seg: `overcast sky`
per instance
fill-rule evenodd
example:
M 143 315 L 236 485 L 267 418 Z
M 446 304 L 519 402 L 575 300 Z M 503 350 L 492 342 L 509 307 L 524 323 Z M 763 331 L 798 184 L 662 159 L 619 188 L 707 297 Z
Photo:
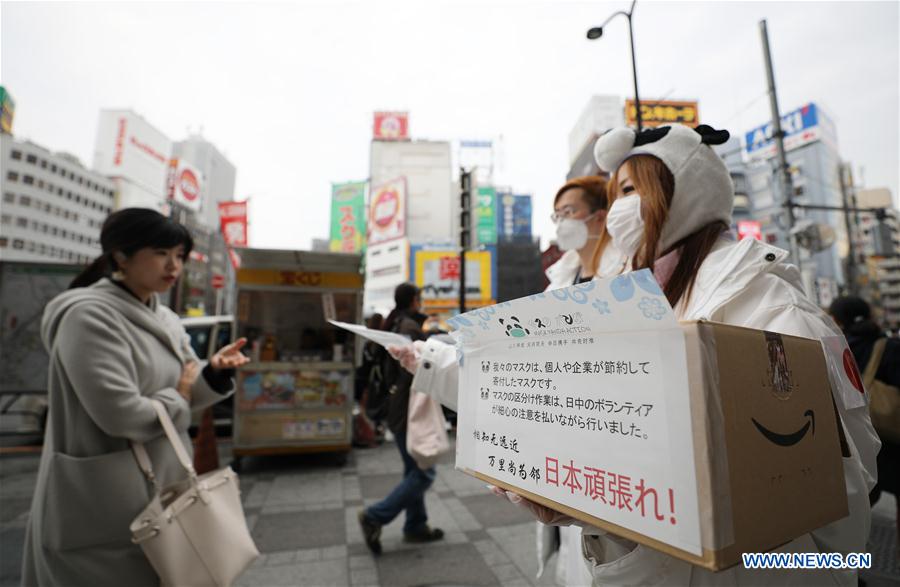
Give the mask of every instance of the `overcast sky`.
M 251 246 L 306 249 L 312 237 L 328 237 L 331 181 L 366 179 L 373 109 L 409 110 L 413 138 L 443 140 L 504 137 L 499 182 L 535 196 L 534 230 L 546 238 L 553 231 L 548 217 L 553 196 L 568 171 L 568 134 L 592 93 L 631 96 L 632 82 L 626 19 L 611 21 L 602 39 L 589 43 L 583 33 L 629 2 L 385 2 L 387 1 L 263 3 L 1 3 L 0 80 L 16 99 L 14 133 L 53 150 L 69 151 L 91 165 L 100 108 L 132 108 L 175 141 L 199 129 L 237 166 L 237 199 L 251 197 Z M 780 104 L 784 113 L 812 100 L 824 107 L 836 122 L 840 152 L 869 187 L 888 187 L 898 197 L 900 81 L 900 14 L 897 2 L 654 2 L 639 0 L 633 17 L 641 97 L 699 99 L 701 121 L 740 134 L 769 119 L 758 20 L 767 18 Z

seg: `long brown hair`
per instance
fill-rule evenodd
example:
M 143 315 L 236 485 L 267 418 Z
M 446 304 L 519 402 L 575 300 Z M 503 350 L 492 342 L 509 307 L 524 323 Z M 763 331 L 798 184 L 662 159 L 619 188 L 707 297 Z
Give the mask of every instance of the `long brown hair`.
M 565 192 L 572 189 L 583 189 L 582 197 L 592 213 L 602 210 L 607 212 L 609 205 L 608 201 L 609 185 L 606 177 L 594 175 L 577 177 L 570 180 L 559 189 L 554 199 L 554 207 Z M 599 267 L 599 261 L 601 257 L 601 245 L 605 231 L 605 223 L 600 237 L 597 241 L 591 259 L 595 273 Z
M 701 228 L 664 251 L 659 251 L 660 241 L 674 193 L 674 177 L 662 161 L 652 155 L 636 155 L 626 160 L 612 176 L 608 185 L 608 200 L 610 207 L 617 198 L 620 170 L 627 163 L 634 190 L 641 195 L 641 212 L 645 227 L 642 242 L 632 261 L 632 269 L 652 268 L 655 261 L 662 255 L 681 246 L 681 254 L 675 269 L 664 288 L 664 292 L 670 304 L 674 307 L 683 299 L 689 300 L 700 267 L 721 233 L 729 228 L 723 221 L 716 221 Z M 598 243 L 599 256 L 612 238 L 605 229 Z

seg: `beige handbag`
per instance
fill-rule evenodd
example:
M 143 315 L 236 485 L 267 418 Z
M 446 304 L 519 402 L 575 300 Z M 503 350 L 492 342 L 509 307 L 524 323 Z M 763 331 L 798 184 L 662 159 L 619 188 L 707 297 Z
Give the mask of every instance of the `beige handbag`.
M 879 366 L 881 362 L 887 341 L 887 339 L 882 337 L 875 342 L 871 355 L 863 377 L 865 388 L 869 394 L 869 405 L 872 424 L 879 436 L 895 443 L 900 442 L 900 389 L 889 385 L 875 378 Z
M 174 486 L 159 489 L 148 454 L 142 444 L 134 443 L 132 447 L 141 469 L 154 486 L 155 494 L 150 503 L 131 524 L 132 541 L 140 546 L 165 586 L 228 586 L 260 555 L 250 535 L 241 503 L 237 475 L 228 467 L 211 472 L 198 477 L 188 454 L 163 404 L 157 400 L 152 401 L 165 432 L 180 462 L 188 473 L 188 479 Z
M 410 390 L 406 440 L 407 444 L 407 451 L 421 469 L 426 469 L 432 467 L 440 456 L 449 450 L 449 442 L 446 427 L 446 422 L 440 404 L 424 393 Z

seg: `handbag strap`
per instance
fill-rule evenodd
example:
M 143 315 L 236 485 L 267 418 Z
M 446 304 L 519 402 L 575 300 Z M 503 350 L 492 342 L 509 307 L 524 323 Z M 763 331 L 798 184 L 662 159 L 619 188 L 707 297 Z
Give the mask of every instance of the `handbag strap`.
M 875 379 L 876 374 L 881 362 L 885 348 L 887 340 L 885 337 L 880 338 L 874 343 L 871 355 L 865 370 L 863 377 L 864 385 L 866 388 L 870 388 Z
M 196 480 L 197 475 L 190 457 L 164 405 L 161 401 L 155 399 L 150 401 L 156 412 L 165 434 L 183 468 L 187 471 L 192 481 Z M 131 445 L 139 466 L 149 480 L 158 491 L 159 489 L 152 467 L 152 463 L 143 444 L 135 442 Z

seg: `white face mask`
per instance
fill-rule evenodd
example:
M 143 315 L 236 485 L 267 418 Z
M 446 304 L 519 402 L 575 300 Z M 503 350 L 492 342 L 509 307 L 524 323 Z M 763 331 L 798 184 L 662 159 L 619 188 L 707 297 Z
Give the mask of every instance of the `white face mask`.
M 562 251 L 577 250 L 585 246 L 590 238 L 597 238 L 599 237 L 590 235 L 586 223 L 596 215 L 596 213 L 583 219 L 565 218 L 559 219 L 556 224 L 556 239 L 557 245 Z
M 640 214 L 641 199 L 638 194 L 632 193 L 627 196 L 616 199 L 611 206 L 606 219 L 606 226 L 616 248 L 628 258 L 633 258 L 642 242 L 644 233 L 644 222 Z

